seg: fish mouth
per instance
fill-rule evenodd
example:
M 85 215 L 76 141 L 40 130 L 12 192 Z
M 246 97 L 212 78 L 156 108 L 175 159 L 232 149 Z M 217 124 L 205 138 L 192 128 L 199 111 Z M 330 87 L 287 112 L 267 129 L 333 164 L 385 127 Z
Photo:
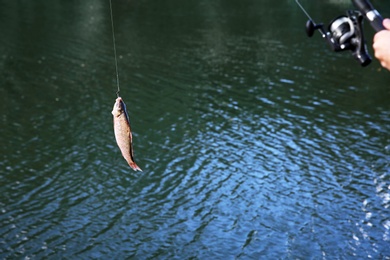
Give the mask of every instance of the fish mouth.
M 119 117 L 122 113 L 123 111 L 122 104 L 123 102 L 121 97 L 118 97 L 115 102 L 113 108 L 112 113 L 115 117 Z
M 119 113 L 125 112 L 126 108 L 125 104 L 122 99 L 121 97 L 118 97 L 116 100 L 114 107 Z
M 115 105 L 117 108 L 121 108 L 121 104 L 123 101 L 121 97 L 118 97 L 116 100 Z

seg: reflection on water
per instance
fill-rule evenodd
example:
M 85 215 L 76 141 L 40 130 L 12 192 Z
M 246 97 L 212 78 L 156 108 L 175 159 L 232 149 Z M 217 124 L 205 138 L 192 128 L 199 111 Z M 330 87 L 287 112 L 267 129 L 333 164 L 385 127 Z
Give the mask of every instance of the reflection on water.
M 289 1 L 278 2 L 228 1 L 211 3 L 206 1 L 158 3 L 147 1 L 132 2 L 113 1 L 116 27 L 122 95 L 128 107 L 134 133 L 135 154 L 144 173 L 133 173 L 123 160 L 115 143 L 110 112 L 115 99 L 115 76 L 111 40 L 108 5 L 105 1 L 76 3 L 54 3 L 50 6 L 40 1 L 21 7 L 22 1 L 2 4 L 10 12 L 1 11 L 1 29 L 7 36 L 0 39 L 1 95 L 1 156 L 0 243 L 0 258 L 75 258 L 208 259 L 237 258 L 241 259 L 276 258 L 385 258 L 389 256 L 390 224 L 390 105 L 389 75 L 375 63 L 362 70 L 349 55 L 329 53 L 320 38 L 307 39 L 301 27 L 305 18 Z M 305 6 L 315 10 L 316 4 L 308 2 Z

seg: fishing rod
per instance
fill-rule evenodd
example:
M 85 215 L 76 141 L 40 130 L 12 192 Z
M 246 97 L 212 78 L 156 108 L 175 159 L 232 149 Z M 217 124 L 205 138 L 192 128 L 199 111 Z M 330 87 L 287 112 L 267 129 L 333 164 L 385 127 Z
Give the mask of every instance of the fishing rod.
M 353 56 L 363 67 L 369 65 L 372 60 L 367 50 L 367 47 L 365 41 L 363 29 L 363 18 L 366 18 L 374 29 L 377 32 L 385 29 L 382 24 L 383 20 L 382 16 L 379 13 L 368 0 L 352 0 L 353 3 L 358 10 L 347 10 L 346 15 L 341 15 L 332 20 L 329 25 L 327 32 L 325 29 L 323 23 L 315 23 L 314 21 L 298 0 L 295 0 L 297 4 L 304 13 L 309 19 L 306 23 L 306 34 L 311 38 L 317 29 L 321 34 L 322 38 L 324 38 L 330 47 L 332 51 L 339 52 L 348 50 L 352 51 Z
M 353 3 L 360 12 L 364 15 L 376 32 L 378 32 L 385 29 L 383 25 L 383 19 L 379 12 L 376 10 L 368 0 L 352 0 Z

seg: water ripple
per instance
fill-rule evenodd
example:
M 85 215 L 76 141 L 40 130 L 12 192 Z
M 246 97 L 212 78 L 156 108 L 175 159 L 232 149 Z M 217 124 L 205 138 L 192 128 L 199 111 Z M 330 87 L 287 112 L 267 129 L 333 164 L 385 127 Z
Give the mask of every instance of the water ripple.
M 4 88 L 0 89 L 2 115 L 0 119 L 1 146 L 0 177 L 2 198 L 0 202 L 0 258 L 131 258 L 208 259 L 235 258 L 239 259 L 280 258 L 384 258 L 389 255 L 390 157 L 388 85 L 385 77 L 377 71 L 356 72 L 347 61 L 318 48 L 317 44 L 286 36 L 298 27 L 296 12 L 271 3 L 255 3 L 231 6 L 229 2 L 204 2 L 165 6 L 160 3 L 138 2 L 117 7 L 118 21 L 118 46 L 122 92 L 132 122 L 135 156 L 144 173 L 133 173 L 121 156 L 113 135 L 111 111 L 115 96 L 114 72 L 112 62 L 110 35 L 104 5 L 88 2 L 78 5 L 55 5 L 53 12 L 65 9 L 58 18 L 46 11 L 44 16 L 34 16 L 33 9 L 24 10 L 28 17 L 4 30 L 9 37 L 0 48 L 4 53 L 0 58 L 1 77 Z M 39 36 L 25 41 L 17 35 L 36 22 L 46 27 L 57 26 L 55 30 L 36 29 Z M 15 11 L 2 17 L 17 19 Z M 71 13 L 72 23 L 62 23 Z M 253 10 L 264 10 L 261 15 Z

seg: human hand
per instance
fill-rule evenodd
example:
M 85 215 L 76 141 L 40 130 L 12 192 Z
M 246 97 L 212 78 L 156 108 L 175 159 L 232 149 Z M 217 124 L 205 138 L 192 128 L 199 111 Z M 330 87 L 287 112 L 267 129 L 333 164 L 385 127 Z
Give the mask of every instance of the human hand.
M 375 54 L 375 56 L 380 62 L 383 67 L 390 71 L 390 19 L 387 18 L 383 20 L 383 25 L 386 29 L 379 32 L 374 35 L 373 43 L 373 47 Z

